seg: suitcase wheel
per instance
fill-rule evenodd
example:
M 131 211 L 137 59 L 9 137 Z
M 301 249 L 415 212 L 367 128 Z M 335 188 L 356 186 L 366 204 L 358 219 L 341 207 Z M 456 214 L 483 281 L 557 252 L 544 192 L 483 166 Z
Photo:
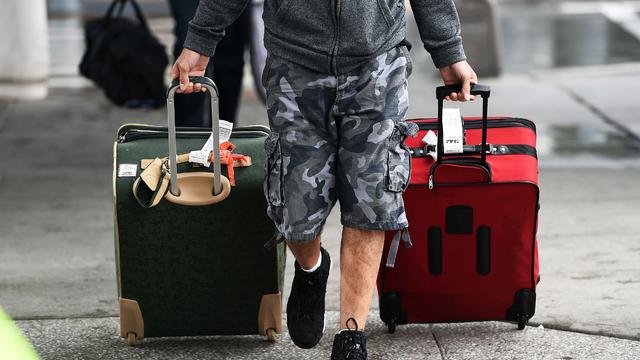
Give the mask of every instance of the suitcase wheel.
M 397 320 L 394 316 L 394 318 L 389 319 L 388 323 L 387 321 L 388 332 L 391 334 L 395 333 L 396 330 Z
M 402 309 L 400 295 L 398 292 L 392 291 L 390 292 L 385 292 L 380 298 L 379 304 L 381 320 L 387 325 L 388 332 L 392 334 L 394 333 L 398 324 L 407 324 L 407 315 Z
M 136 333 L 132 332 L 129 332 L 127 335 L 127 342 L 129 346 L 135 346 L 137 343 Z
M 527 315 L 523 314 L 522 314 L 518 316 L 518 330 L 523 330 L 525 327 L 528 321 L 528 319 Z
M 272 328 L 268 328 L 266 332 L 266 336 L 267 340 L 271 342 L 275 342 L 276 340 L 276 330 Z

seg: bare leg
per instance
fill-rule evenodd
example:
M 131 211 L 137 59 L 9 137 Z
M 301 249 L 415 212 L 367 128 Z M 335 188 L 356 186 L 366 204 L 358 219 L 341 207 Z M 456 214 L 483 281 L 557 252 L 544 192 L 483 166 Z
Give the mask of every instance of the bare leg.
M 293 254 L 299 265 L 304 269 L 310 269 L 315 266 L 318 261 L 320 254 L 320 236 L 310 242 L 302 243 L 292 243 L 287 241 L 287 245 Z
M 360 330 L 364 330 L 371 301 L 372 293 L 380 264 L 384 241 L 384 231 L 361 230 L 348 227 L 344 227 L 342 234 L 341 251 L 341 301 L 340 305 L 341 311 L 339 329 L 345 329 L 347 320 L 352 317 L 356 320 Z

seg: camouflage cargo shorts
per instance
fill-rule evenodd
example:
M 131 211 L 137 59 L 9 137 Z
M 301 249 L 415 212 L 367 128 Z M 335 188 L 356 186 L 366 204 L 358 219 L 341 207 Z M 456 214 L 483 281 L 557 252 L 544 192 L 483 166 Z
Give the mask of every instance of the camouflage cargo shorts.
M 403 229 L 408 226 L 402 195 L 408 184 L 411 168 L 409 149 L 404 144 L 404 140 L 417 132 L 417 125 L 402 121 L 408 107 L 407 79 L 411 71 L 411 62 L 405 47 L 397 47 L 363 64 L 352 72 L 335 76 L 318 73 L 281 58 L 270 55 L 263 77 L 263 83 L 267 91 L 267 110 L 272 133 L 264 144 L 267 155 L 264 189 L 268 205 L 267 212 L 284 238 L 292 242 L 304 242 L 313 240 L 318 236 L 335 202 L 340 201 L 341 223 L 351 228 L 374 230 L 390 230 Z

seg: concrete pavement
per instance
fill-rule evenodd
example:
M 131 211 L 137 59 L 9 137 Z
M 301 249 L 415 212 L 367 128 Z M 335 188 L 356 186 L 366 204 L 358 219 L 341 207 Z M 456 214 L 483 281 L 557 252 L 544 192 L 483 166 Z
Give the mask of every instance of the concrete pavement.
M 371 359 L 522 359 L 640 359 L 640 221 L 640 140 L 640 95 L 628 86 L 640 82 L 640 63 L 622 64 L 519 72 L 499 78 L 481 80 L 494 88 L 489 109 L 491 115 L 514 115 L 532 119 L 537 123 L 542 203 L 539 238 L 542 281 L 538 290 L 538 307 L 532 325 L 523 332 L 515 331 L 512 323 L 479 323 L 400 326 L 397 334 L 389 335 L 378 318 L 376 296 L 368 328 Z M 69 46 L 52 58 L 56 74 L 50 96 L 43 101 L 0 103 L 0 305 L 14 318 L 45 359 L 115 359 L 326 358 L 336 325 L 339 302 L 339 223 L 336 208 L 325 227 L 324 241 L 334 260 L 327 299 L 328 317 L 326 336 L 319 347 L 309 352 L 294 348 L 285 332 L 277 344 L 269 345 L 257 337 L 220 337 L 188 339 L 151 339 L 131 350 L 117 336 L 117 313 L 111 194 L 111 150 L 117 128 L 123 123 L 165 124 L 165 110 L 139 111 L 113 107 L 101 94 L 74 76 L 77 50 L 73 42 L 61 42 Z M 410 80 L 411 106 L 408 117 L 423 117 L 435 115 L 434 87 L 438 82 L 423 51 L 416 47 L 412 53 L 417 68 Z M 249 88 L 243 95 L 239 125 L 266 124 L 264 110 Z M 151 22 L 165 43 L 170 43 L 168 20 L 159 17 Z M 460 106 L 465 117 L 479 115 L 479 103 Z M 285 298 L 288 294 L 293 266 L 288 257 Z
M 116 339 L 117 315 L 111 201 L 111 148 L 116 128 L 123 122 L 165 123 L 165 111 L 135 111 L 112 107 L 96 89 L 79 91 L 55 90 L 46 101 L 2 104 L 0 123 L 0 228 L 0 303 L 17 321 L 45 358 L 181 358 L 205 358 L 222 350 L 221 356 L 245 356 L 243 349 L 263 349 L 266 353 L 314 358 L 325 347 L 308 353 L 293 348 L 286 338 L 273 347 L 267 347 L 257 338 L 178 340 L 153 340 L 141 350 L 129 349 Z M 640 252 L 638 248 L 640 188 L 635 185 L 640 177 L 640 155 L 633 140 L 622 145 L 611 142 L 610 146 L 622 146 L 627 154 L 623 159 L 589 152 L 589 146 L 575 153 L 558 154 L 553 143 L 541 157 L 542 208 L 540 225 L 541 281 L 538 294 L 538 310 L 531 323 L 545 325 L 546 330 L 530 327 L 524 334 L 513 331 L 513 324 L 412 325 L 390 338 L 373 311 L 371 317 L 374 325 L 369 327 L 372 351 L 382 358 L 403 358 L 402 349 L 417 345 L 419 349 L 407 358 L 439 356 L 456 359 L 475 358 L 522 358 L 516 354 L 523 351 L 541 358 L 622 358 L 638 354 L 640 289 Z M 571 98 L 554 80 L 520 77 L 487 80 L 494 88 L 492 111 L 534 118 L 540 126 L 540 139 L 556 137 L 557 125 L 585 127 L 597 134 L 623 134 Z M 434 115 L 430 82 L 413 78 L 411 83 L 413 100 L 412 115 Z M 247 91 L 240 123 L 266 123 L 259 102 Z M 335 210 L 325 230 L 325 243 L 336 261 L 339 253 L 339 222 Z M 330 319 L 337 317 L 339 262 L 335 261 L 327 299 Z M 525 88 L 534 90 L 526 97 L 527 103 L 542 104 L 553 99 L 558 109 L 541 106 L 523 106 L 513 89 Z M 624 76 L 640 80 L 640 72 L 624 70 Z M 473 115 L 478 103 L 462 109 L 465 115 Z M 293 266 L 289 262 L 287 279 L 291 279 Z M 602 336 L 579 335 L 572 331 Z M 335 320 L 327 323 L 335 329 Z M 614 337 L 635 340 L 627 342 Z
M 399 327 L 395 334 L 388 334 L 384 325 L 373 310 L 368 326 L 367 347 L 370 360 L 390 359 L 415 360 L 468 359 L 480 360 L 489 359 L 599 359 L 636 360 L 640 351 L 640 343 L 636 341 L 580 334 L 537 327 L 528 327 L 523 331 L 516 330 L 514 325 L 501 323 L 474 323 L 427 325 L 408 325 Z M 293 345 L 287 334 L 280 335 L 276 343 L 270 343 L 256 336 L 205 337 L 165 339 L 148 339 L 134 348 L 128 347 L 118 336 L 118 318 L 45 320 L 39 321 L 19 321 L 18 325 L 30 338 L 44 359 L 141 359 L 147 360 L 204 359 L 326 359 L 331 350 L 333 335 L 337 330 L 336 322 L 339 315 L 337 311 L 328 311 L 325 335 L 317 347 L 310 350 L 299 349 Z

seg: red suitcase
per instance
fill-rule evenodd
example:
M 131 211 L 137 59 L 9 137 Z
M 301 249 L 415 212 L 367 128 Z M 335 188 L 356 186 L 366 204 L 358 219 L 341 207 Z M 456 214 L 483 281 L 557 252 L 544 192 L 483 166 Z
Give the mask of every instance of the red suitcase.
M 464 153 L 453 156 L 443 154 L 442 136 L 438 136 L 438 160 L 434 160 L 421 140 L 428 130 L 441 131 L 443 97 L 459 86 L 438 87 L 438 119 L 409 119 L 420 127 L 419 135 L 404 142 L 412 152 L 412 172 L 409 185 L 403 197 L 410 226 L 407 232 L 388 232 L 377 282 L 381 317 L 392 334 L 397 324 L 497 320 L 508 320 L 518 322 L 518 328 L 522 330 L 535 311 L 535 289 L 538 281 L 537 220 L 539 197 L 535 126 L 531 121 L 517 118 L 487 118 L 487 104 L 491 89 L 481 85 L 474 85 L 472 93 L 483 97 L 483 118 L 468 118 L 464 120 L 465 143 L 479 145 L 464 145 Z M 398 246 L 401 241 L 407 246 Z

